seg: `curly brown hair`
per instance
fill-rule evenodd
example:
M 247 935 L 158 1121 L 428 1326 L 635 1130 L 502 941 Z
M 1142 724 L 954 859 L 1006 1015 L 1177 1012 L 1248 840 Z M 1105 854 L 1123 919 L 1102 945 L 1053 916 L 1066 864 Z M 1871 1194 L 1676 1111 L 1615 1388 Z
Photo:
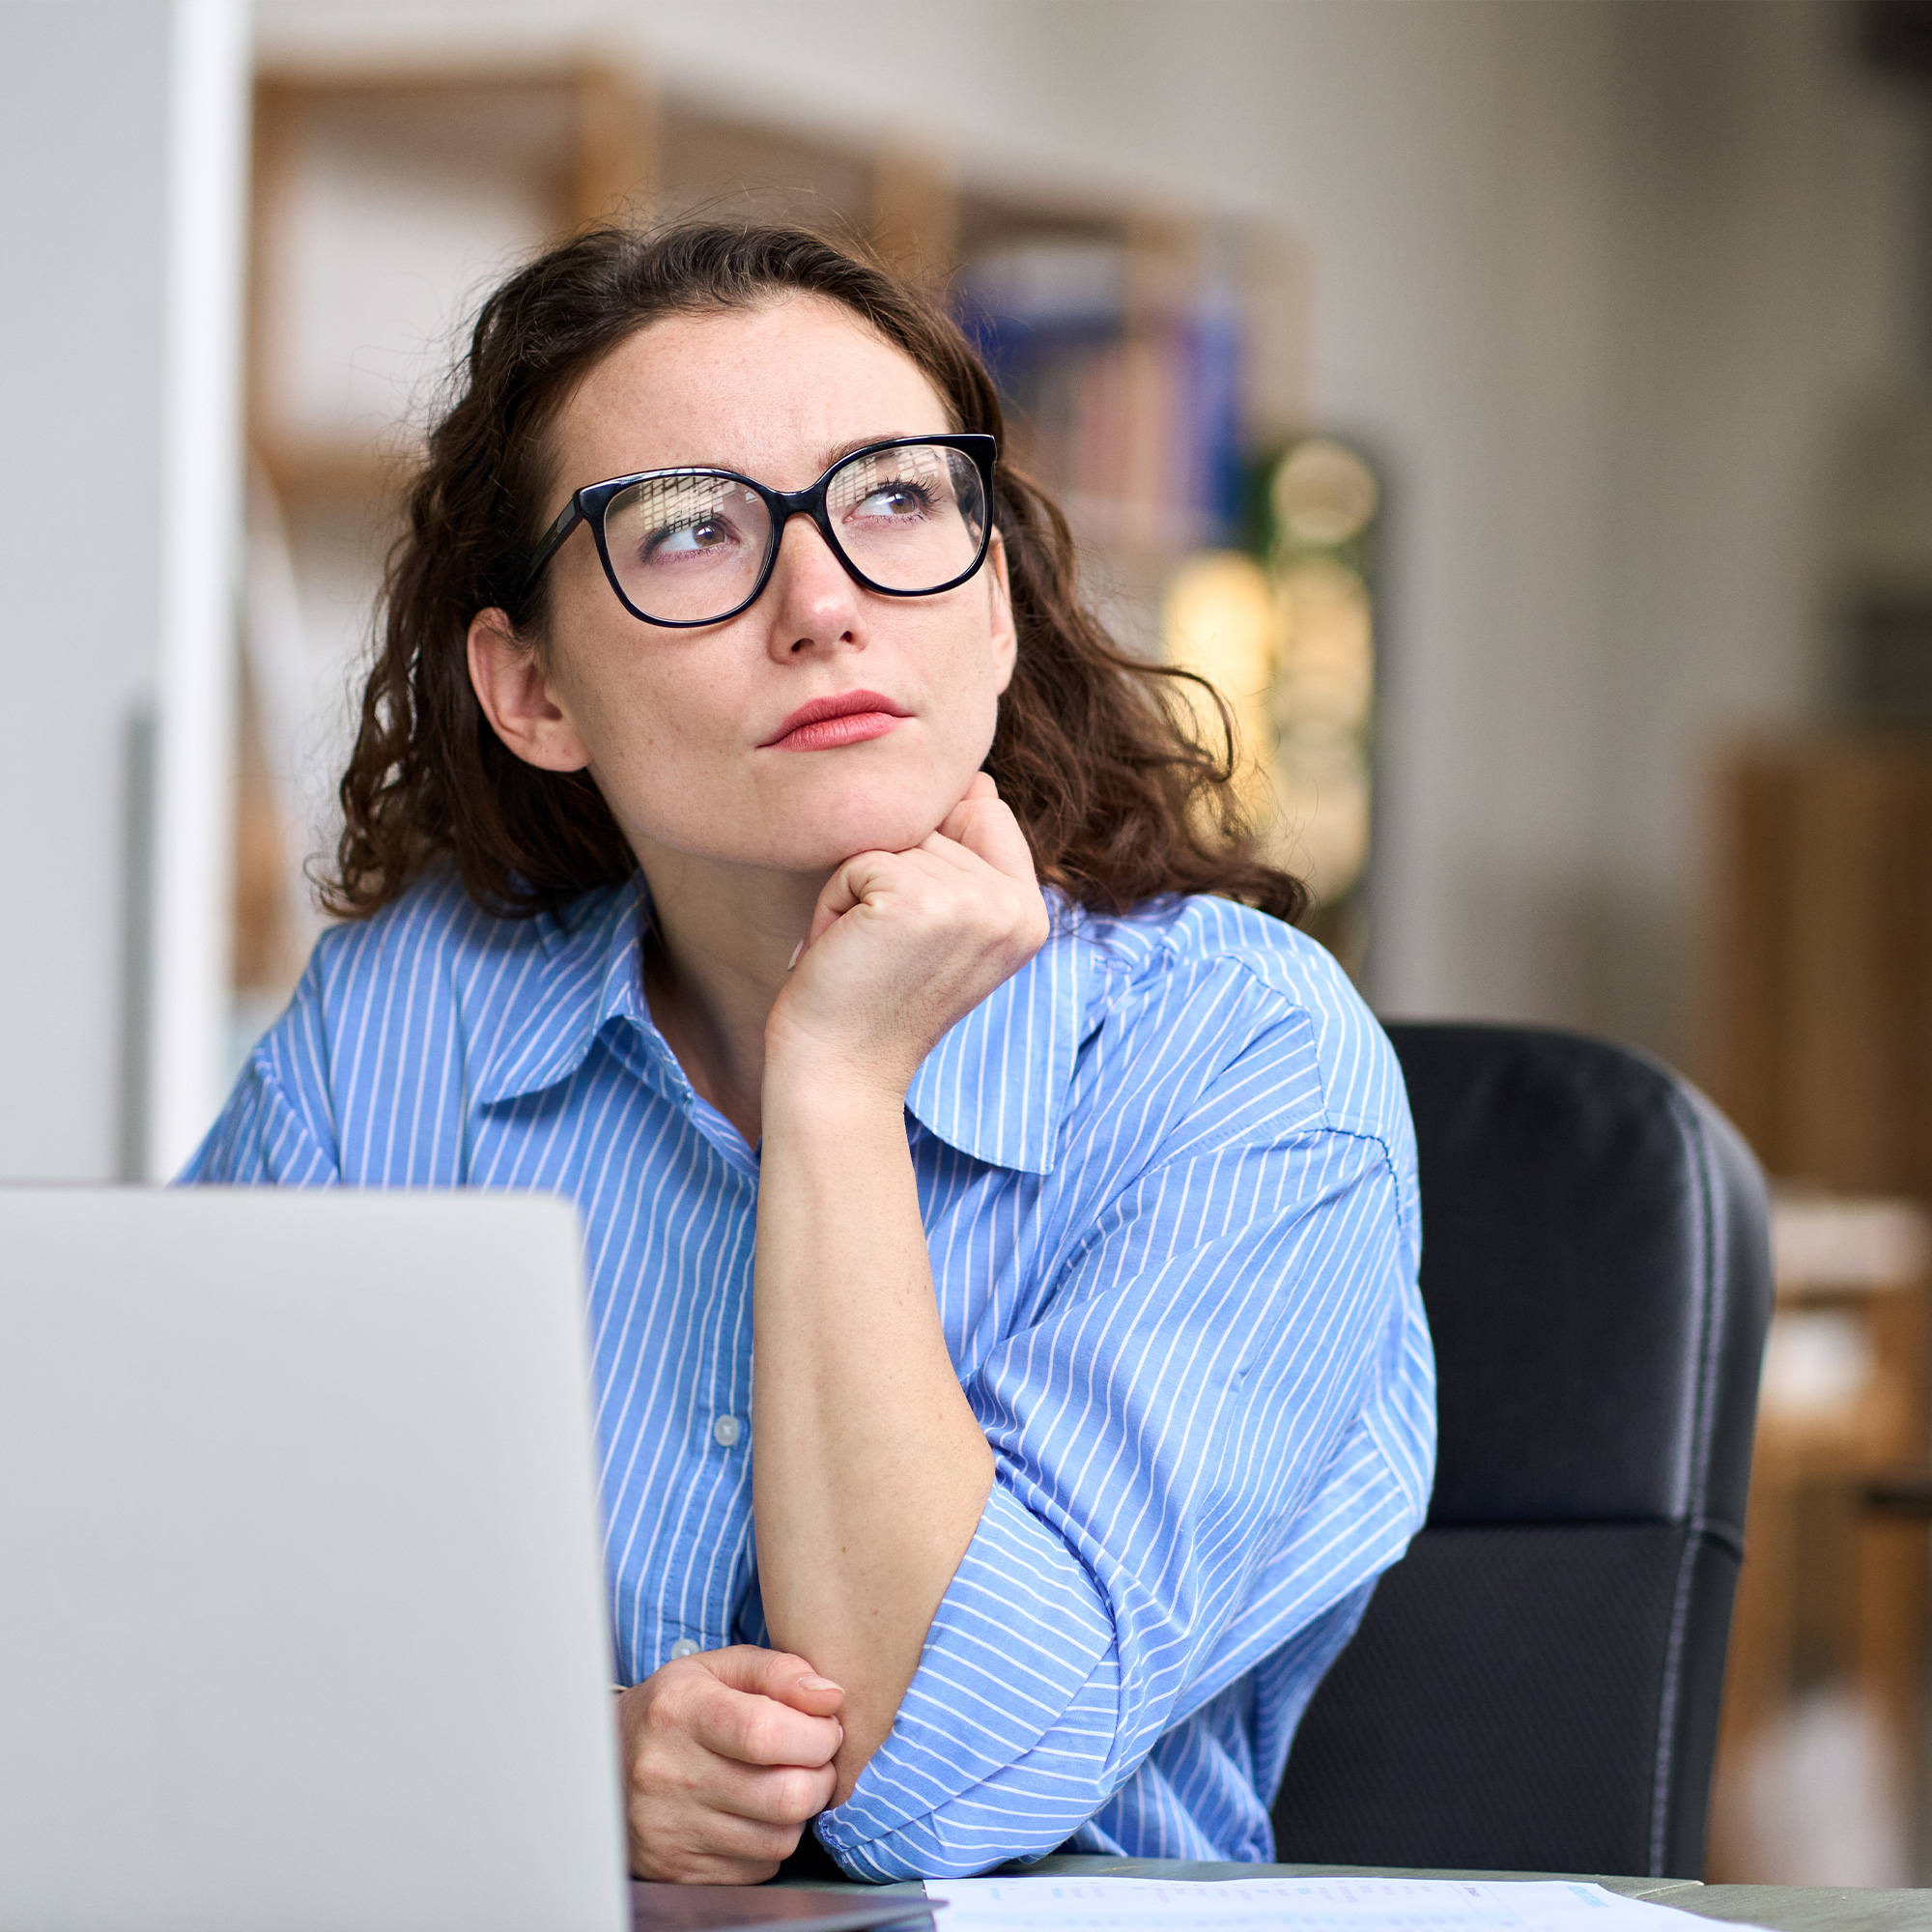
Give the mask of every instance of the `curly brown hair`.
M 611 227 L 582 233 L 542 254 L 494 290 L 479 311 L 454 398 L 436 422 L 407 499 L 407 526 L 389 559 L 356 743 L 338 791 L 346 819 L 333 869 L 320 880 L 327 909 L 349 919 L 372 916 L 431 868 L 453 863 L 472 899 L 500 916 L 527 916 L 635 873 L 636 860 L 591 778 L 532 768 L 506 750 L 485 719 L 467 675 L 466 634 L 476 611 L 500 607 L 522 636 L 542 639 L 545 580 L 526 582 L 552 481 L 548 431 L 579 382 L 617 343 L 666 315 L 741 311 L 800 292 L 838 301 L 910 356 L 945 401 L 956 431 L 1002 435 L 997 390 L 965 336 L 935 299 L 856 245 L 793 226 L 687 221 L 644 231 Z M 996 469 L 994 515 L 1009 559 L 1018 655 L 985 767 L 1029 836 L 1041 880 L 1087 908 L 1118 913 L 1160 895 L 1220 894 L 1292 921 L 1306 907 L 1301 882 L 1260 859 L 1236 795 L 1231 718 L 1217 695 L 1219 744 L 1205 743 L 1185 688 L 1202 680 L 1120 650 L 1080 602 L 1069 526 L 1042 490 L 1002 458 Z

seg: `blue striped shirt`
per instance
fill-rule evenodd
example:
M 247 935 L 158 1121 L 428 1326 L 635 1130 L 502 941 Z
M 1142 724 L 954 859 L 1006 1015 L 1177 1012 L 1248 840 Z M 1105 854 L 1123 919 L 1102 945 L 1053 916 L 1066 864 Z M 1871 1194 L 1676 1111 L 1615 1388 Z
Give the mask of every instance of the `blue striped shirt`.
M 962 1385 L 996 1455 L 996 1481 L 889 1737 L 818 1834 L 847 1871 L 871 1879 L 965 1873 L 1060 1846 L 1150 1857 L 1267 1860 L 1269 1801 L 1304 1703 L 1424 1515 L 1434 1455 L 1433 1359 L 1416 1286 L 1419 1222 L 1412 1133 L 1399 1069 L 1385 1038 L 1325 952 L 1280 923 L 1229 902 L 1197 897 L 1108 919 L 1063 907 L 1044 950 L 947 1035 L 908 1090 L 908 1131 L 944 1331 Z M 323 936 L 290 1009 L 261 1042 L 185 1179 L 208 1182 L 548 1188 L 572 1198 L 582 1216 L 617 1672 L 635 1682 L 685 1648 L 768 1642 L 754 1561 L 749 1452 L 756 1152 L 693 1087 L 650 1019 L 641 982 L 639 895 L 631 886 L 586 894 L 560 916 L 510 923 L 484 915 L 440 874 L 374 919 Z

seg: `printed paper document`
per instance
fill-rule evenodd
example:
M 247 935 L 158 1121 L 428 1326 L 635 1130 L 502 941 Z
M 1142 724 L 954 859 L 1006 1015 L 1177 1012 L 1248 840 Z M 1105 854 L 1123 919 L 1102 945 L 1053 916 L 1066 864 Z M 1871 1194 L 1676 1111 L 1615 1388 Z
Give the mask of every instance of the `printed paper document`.
M 1628 1898 L 1582 1881 L 1431 1880 L 1339 1877 L 1276 1877 L 1220 1882 L 1044 1876 L 928 1881 L 927 1897 L 946 1903 L 937 1919 L 938 1932 L 1697 1932 L 1709 1922 L 1664 1906 Z

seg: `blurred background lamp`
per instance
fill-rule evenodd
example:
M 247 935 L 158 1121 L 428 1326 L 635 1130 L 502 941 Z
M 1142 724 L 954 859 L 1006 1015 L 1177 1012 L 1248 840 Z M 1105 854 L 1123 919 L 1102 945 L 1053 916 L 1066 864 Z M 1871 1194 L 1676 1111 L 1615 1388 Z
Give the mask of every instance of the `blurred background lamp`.
M 1163 603 L 1162 639 L 1167 661 L 1204 675 L 1236 704 L 1263 696 L 1273 683 L 1280 638 L 1280 613 L 1273 586 L 1263 566 L 1243 553 L 1216 551 L 1197 554 L 1182 564 L 1170 581 Z
M 1162 603 L 1162 647 L 1167 662 L 1204 677 L 1229 703 L 1236 730 L 1236 781 L 1245 807 L 1261 825 L 1272 816 L 1273 787 L 1266 769 L 1274 747 L 1270 709 L 1281 639 L 1281 607 L 1268 573 L 1246 554 L 1217 551 L 1200 553 L 1183 562 L 1170 580 Z M 1208 743 L 1216 743 L 1221 726 L 1208 694 L 1187 688 Z
M 1374 693 L 1373 627 L 1370 594 L 1360 575 L 1327 558 L 1311 558 L 1293 565 L 1280 577 L 1280 596 L 1284 613 L 1284 638 L 1274 705 L 1275 719 L 1284 733 L 1321 724 L 1357 734 L 1366 730 Z
M 1350 450 L 1326 439 L 1311 439 L 1296 445 L 1280 463 L 1269 490 L 1277 527 L 1296 545 L 1327 550 L 1348 542 L 1367 526 L 1378 508 L 1378 495 L 1376 479 L 1366 463 Z

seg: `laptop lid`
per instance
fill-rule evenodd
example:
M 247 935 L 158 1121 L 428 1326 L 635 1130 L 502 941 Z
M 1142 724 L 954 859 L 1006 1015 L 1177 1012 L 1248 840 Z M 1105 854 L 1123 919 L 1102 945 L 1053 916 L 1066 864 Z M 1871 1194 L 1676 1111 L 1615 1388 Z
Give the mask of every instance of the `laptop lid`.
M 472 1194 L 0 1188 L 0 1925 L 20 1932 L 613 1932 L 629 1926 L 576 1216 L 547 1197 Z

